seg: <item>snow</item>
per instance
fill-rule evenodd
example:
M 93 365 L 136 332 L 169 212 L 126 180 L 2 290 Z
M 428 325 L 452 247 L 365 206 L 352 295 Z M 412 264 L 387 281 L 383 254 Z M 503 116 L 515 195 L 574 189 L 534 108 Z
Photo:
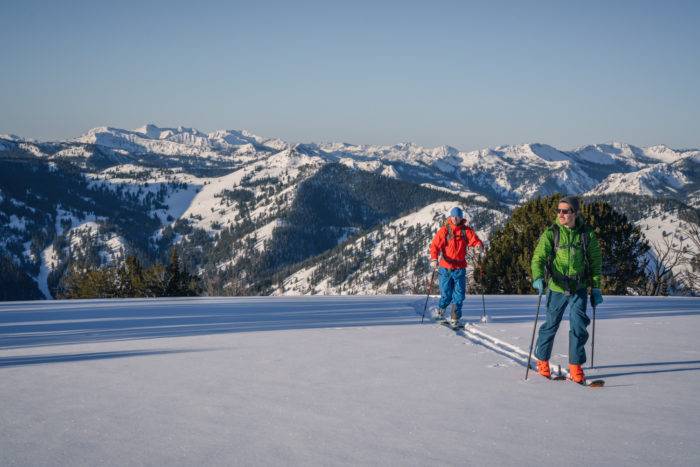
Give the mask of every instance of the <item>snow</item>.
M 0 394 L 4 403 L 0 431 L 0 465 L 259 465 L 561 465 L 565 462 L 592 465 L 700 465 L 697 433 L 700 356 L 696 337 L 700 329 L 700 299 L 608 297 L 597 313 L 595 369 L 587 375 L 606 379 L 605 389 L 585 389 L 568 382 L 549 382 L 533 374 L 526 383 L 522 364 L 461 334 L 427 322 L 419 325 L 424 296 L 267 297 L 21 302 L 0 303 Z M 533 296 L 486 296 L 491 323 L 477 327 L 481 332 L 523 352 L 528 348 L 537 298 Z M 563 322 L 555 346 L 553 362 L 565 364 L 568 323 Z M 468 297 L 464 317 L 478 321 L 482 302 Z
M 677 161 L 683 154 L 664 145 L 659 145 L 642 148 L 624 143 L 616 142 L 607 144 L 602 144 L 590 145 L 578 148 L 572 151 L 576 155 L 579 160 L 600 164 L 607 165 L 622 163 L 631 167 L 640 168 L 644 167 L 647 163 L 671 163 Z
M 298 176 L 302 170 L 309 168 L 317 169 L 323 163 L 320 158 L 307 156 L 291 150 L 287 149 L 270 156 L 258 164 L 250 164 L 241 169 L 217 178 L 201 179 L 201 190 L 192 198 L 188 207 L 179 217 L 188 219 L 193 226 L 204 229 L 211 232 L 215 223 L 224 225 L 237 223 L 238 209 L 235 203 L 227 207 L 220 194 L 225 190 L 231 190 L 241 187 L 244 177 L 250 177 L 248 181 L 253 182 L 270 178 L 280 178 L 286 173 L 291 180 Z M 255 210 L 251 212 L 251 220 L 256 221 L 262 218 L 269 217 L 280 211 L 285 206 L 281 199 L 296 188 L 292 187 L 273 196 L 266 198 L 257 204 Z
M 93 221 L 86 221 L 71 229 L 68 233 L 68 239 L 73 250 L 81 249 L 83 246 L 83 241 L 81 237 L 86 235 L 99 242 L 101 248 L 99 252 L 103 264 L 111 264 L 124 255 L 127 250 L 126 245 L 126 241 L 120 236 L 110 231 L 100 235 L 100 224 Z
M 672 164 L 663 164 L 658 164 L 630 173 L 614 173 L 608 176 L 599 184 L 592 189 L 587 194 L 591 195 L 617 193 L 623 192 L 656 197 L 672 193 L 677 194 L 687 186 L 695 182 L 695 180 L 690 179 L 680 170 Z
M 286 223 L 281 219 L 275 219 L 254 232 L 252 235 L 255 236 L 257 241 L 255 245 L 255 249 L 260 252 L 263 252 L 264 246 L 265 241 L 272 238 L 273 230 L 279 227 L 283 227 Z M 248 236 L 243 239 L 245 240 Z
M 96 221 L 103 221 L 107 218 L 94 216 L 94 213 L 83 213 L 82 217 L 77 217 L 72 213 L 63 209 L 59 206 L 56 211 L 56 215 L 55 226 L 57 235 L 61 235 L 74 228 L 76 228 L 81 225 L 94 225 L 96 230 L 97 226 Z M 63 223 L 66 223 L 67 227 L 64 231 Z
M 44 157 L 46 156 L 37 145 L 30 143 L 26 143 L 22 142 L 24 143 L 19 143 L 19 148 L 28 152 L 37 157 Z
M 83 157 L 87 158 L 93 155 L 94 151 L 82 146 L 71 146 L 67 148 L 57 152 L 52 157 L 56 158 L 57 157 Z
M 640 229 L 652 248 L 648 254 L 652 259 L 655 255 L 654 251 L 656 247 L 662 255 L 667 249 L 666 243 L 670 243 L 674 249 L 681 249 L 686 248 L 689 250 L 687 256 L 691 257 L 700 253 L 697 249 L 697 245 L 687 239 L 688 235 L 687 232 L 691 227 L 687 222 L 680 219 L 676 213 L 668 212 L 659 213 L 653 212 L 649 216 L 639 220 L 635 223 Z M 672 271 L 677 275 L 685 271 L 692 271 L 692 265 L 686 262 L 682 262 L 672 267 Z
M 477 201 L 483 202 L 485 203 L 489 201 L 486 197 L 475 192 L 471 191 L 465 191 L 458 188 L 453 189 L 429 183 L 422 183 L 421 186 L 435 190 L 442 191 L 458 195 L 465 198 L 473 197 Z
M 8 227 L 16 230 L 25 231 L 27 222 L 26 218 L 22 217 L 20 218 L 13 214 L 11 215 L 10 216 L 10 221 L 8 225 Z
M 700 156 L 698 150 L 675 150 L 664 145 L 640 147 L 618 142 L 585 146 L 568 151 L 563 151 L 546 144 L 537 143 L 500 146 L 464 152 L 446 145 L 428 148 L 408 142 L 388 146 L 356 145 L 345 143 L 317 143 L 291 144 L 275 138 L 262 137 L 245 130 L 219 130 L 206 134 L 196 129 L 184 127 L 162 128 L 151 123 L 135 130 L 106 127 L 93 128 L 80 137 L 68 142 L 74 146 L 56 155 L 90 155 L 93 149 L 79 145 L 97 144 L 123 156 L 138 157 L 143 154 L 158 154 L 172 158 L 187 158 L 189 164 L 196 159 L 206 168 L 221 162 L 228 167 L 235 160 L 235 167 L 262 162 L 271 165 L 291 163 L 303 153 L 317 163 L 339 162 L 349 166 L 399 179 L 430 181 L 459 191 L 469 187 L 486 193 L 493 190 L 506 202 L 516 199 L 523 202 L 539 194 L 560 190 L 581 193 L 597 190 L 642 192 L 659 196 L 669 194 L 653 189 L 676 177 L 673 173 L 658 180 L 651 173 L 652 180 L 639 181 L 631 187 L 616 181 L 615 176 L 625 177 L 627 173 L 662 165 L 673 165 L 682 159 L 697 160 Z M 589 176 L 590 163 L 609 166 L 604 170 L 614 177 L 597 187 L 599 179 Z M 21 142 L 24 148 L 38 156 L 44 156 L 41 144 Z M 211 230 L 211 221 L 201 222 L 198 227 Z M 692 192 L 680 195 L 681 200 L 691 200 Z M 281 154 L 277 161 L 265 161 L 268 157 Z
M 48 275 L 59 264 L 59 257 L 58 253 L 54 248 L 52 244 L 41 252 L 41 260 L 39 273 L 36 279 L 39 289 L 43 294 L 45 299 L 49 300 L 53 298 L 48 286 Z

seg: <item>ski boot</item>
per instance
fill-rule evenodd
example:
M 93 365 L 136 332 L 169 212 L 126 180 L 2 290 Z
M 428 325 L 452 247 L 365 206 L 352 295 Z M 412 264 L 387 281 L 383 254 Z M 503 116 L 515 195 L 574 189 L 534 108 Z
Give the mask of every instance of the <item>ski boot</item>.
M 551 373 L 549 363 L 547 360 L 537 360 L 537 370 L 540 375 L 546 378 L 551 378 Z
M 443 308 L 437 308 L 435 313 L 435 317 L 434 317 L 436 321 L 444 321 L 445 317 L 444 315 L 445 311 Z
M 457 328 L 459 325 L 459 318 L 457 317 L 456 306 L 455 304 L 452 304 L 451 311 L 450 324 L 453 328 Z
M 569 378 L 574 382 L 581 384 L 586 384 L 585 376 L 581 365 L 577 364 L 569 364 Z

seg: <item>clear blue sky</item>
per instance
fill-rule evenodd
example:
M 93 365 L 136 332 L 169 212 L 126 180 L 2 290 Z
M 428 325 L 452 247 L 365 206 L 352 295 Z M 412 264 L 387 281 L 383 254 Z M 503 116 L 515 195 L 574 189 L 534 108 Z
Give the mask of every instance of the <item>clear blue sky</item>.
M 663 143 L 675 147 L 700 147 L 700 1 L 477 2 L 330 2 L 315 2 L 113 2 L 3 1 L 0 16 L 0 132 L 45 140 L 77 137 L 95 125 L 135 128 L 150 121 L 161 126 L 191 126 L 203 130 L 242 129 L 295 142 L 322 141 L 387 144 L 410 141 L 427 146 L 446 144 L 465 149 L 538 141 L 566 149 L 580 145 L 616 140 L 644 146 Z

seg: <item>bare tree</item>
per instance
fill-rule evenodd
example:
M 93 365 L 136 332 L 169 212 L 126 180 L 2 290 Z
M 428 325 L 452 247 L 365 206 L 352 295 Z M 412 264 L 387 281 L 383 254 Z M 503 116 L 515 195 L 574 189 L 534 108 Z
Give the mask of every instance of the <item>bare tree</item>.
M 691 224 L 680 231 L 684 237 L 683 240 L 687 239 L 688 244 L 681 249 L 684 256 L 685 262 L 689 267 L 680 275 L 680 279 L 689 290 L 695 294 L 700 293 L 700 227 L 696 224 Z
M 683 246 L 683 240 L 680 241 L 680 245 L 673 242 L 674 235 L 664 236 L 660 242 L 652 241 L 650 243 L 651 248 L 650 255 L 647 265 L 647 279 L 646 294 L 654 296 L 661 295 L 667 295 L 670 288 L 679 285 L 676 276 L 674 269 L 686 262 L 685 248 Z

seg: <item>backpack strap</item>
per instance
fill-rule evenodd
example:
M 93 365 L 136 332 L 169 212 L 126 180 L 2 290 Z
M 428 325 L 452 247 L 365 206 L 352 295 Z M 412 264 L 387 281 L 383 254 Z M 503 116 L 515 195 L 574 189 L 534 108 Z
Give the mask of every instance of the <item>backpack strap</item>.
M 592 278 L 591 273 L 590 262 L 588 252 L 588 246 L 590 239 L 591 228 L 587 225 L 582 226 L 580 230 L 580 247 L 582 251 L 584 262 L 584 272 L 579 276 L 575 277 L 563 276 L 555 273 L 554 266 L 554 260 L 559 248 L 560 238 L 560 230 L 558 224 L 552 224 L 547 228 L 553 233 L 552 251 L 548 258 L 545 268 L 545 273 L 546 277 L 554 277 L 557 282 L 561 281 L 570 284 L 575 281 L 577 283 L 582 283 L 589 286 Z M 582 280 L 586 282 L 579 282 Z
M 552 232 L 553 237 L 552 250 L 549 256 L 545 265 L 545 279 L 551 278 L 554 271 L 554 260 L 557 252 L 559 248 L 560 234 L 559 228 L 557 224 L 551 224 L 547 229 Z
M 452 229 L 450 226 L 449 221 L 446 221 L 444 225 L 447 231 L 446 239 L 448 243 L 453 237 L 454 237 Z M 463 224 L 461 224 L 460 227 L 462 237 L 466 242 L 467 237 L 466 232 L 466 226 Z
M 590 226 L 584 225 L 580 236 L 581 242 L 581 247 L 583 255 L 584 261 L 584 278 L 587 282 L 586 283 L 587 286 L 592 285 L 592 271 L 590 266 L 590 262 L 588 253 L 588 249 L 590 238 L 590 234 L 592 230 Z

